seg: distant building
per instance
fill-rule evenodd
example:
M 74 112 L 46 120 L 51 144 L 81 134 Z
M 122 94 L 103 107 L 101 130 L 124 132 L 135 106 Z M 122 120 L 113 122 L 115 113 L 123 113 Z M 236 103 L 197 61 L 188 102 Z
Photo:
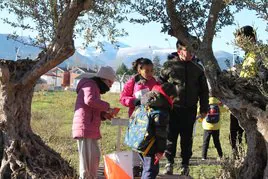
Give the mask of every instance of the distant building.
M 59 67 L 55 67 L 43 75 L 41 76 L 40 81 L 43 85 L 41 86 L 47 86 L 45 87 L 40 87 L 40 85 L 41 83 L 38 84 L 38 89 L 36 86 L 36 90 L 39 90 L 39 88 L 48 88 L 42 90 L 58 90 L 67 89 L 65 88 L 73 89 L 76 87 L 77 83 L 78 82 L 74 79 L 83 74 L 95 73 L 95 71 L 94 71 L 89 68 L 77 67 L 71 68 L 73 69 Z
M 74 89 L 76 89 L 77 85 L 82 78 L 90 78 L 95 76 L 97 74 L 95 73 L 84 73 L 78 76 L 74 79 L 73 88 Z M 110 92 L 116 93 L 120 93 L 124 86 L 124 82 L 115 81 L 112 86 L 110 90 Z
M 48 91 L 49 89 L 49 84 L 48 86 L 47 81 L 41 78 L 39 79 L 38 79 L 34 88 L 34 91 Z
M 93 70 L 89 68 L 75 67 L 71 69 L 63 68 L 59 67 L 55 67 L 44 75 L 42 75 L 38 83 L 35 88 L 35 91 L 46 90 L 60 90 L 67 89 L 67 88 L 72 90 L 76 89 L 78 82 L 83 78 L 90 78 L 95 76 L 96 72 Z M 110 92 L 119 93 L 120 93 L 124 86 L 124 82 L 130 77 L 125 75 L 125 79 L 120 82 L 121 81 L 115 81 L 110 90 Z
M 69 71 L 70 73 L 70 85 L 68 85 L 72 88 L 75 88 L 77 84 L 77 80 L 74 80 L 78 77 L 81 79 L 79 76 L 83 74 L 92 74 L 96 73 L 95 71 L 89 68 L 77 67 L 74 68 Z
M 77 85 L 82 78 L 90 78 L 95 76 L 97 74 L 95 73 L 84 73 L 82 74 L 81 74 L 74 78 L 73 84 L 72 88 L 75 89 L 76 89 Z
M 35 91 L 46 90 L 54 90 L 55 85 L 56 86 L 60 86 L 59 84 L 61 83 L 62 79 L 62 77 L 58 75 L 55 74 L 57 73 L 50 71 L 41 76 L 39 80 L 38 79 L 37 83 L 35 87 Z
M 70 86 L 69 73 L 69 69 L 60 67 L 56 67 L 52 69 L 47 73 L 51 73 L 54 74 L 54 79 L 53 77 L 54 83 L 54 87 L 63 87 Z M 47 74 L 46 72 L 45 76 Z
M 120 82 L 119 81 L 115 81 L 110 89 L 110 92 L 116 93 L 120 93 L 122 89 L 124 88 L 123 87 L 124 84 L 120 84 Z M 121 88 L 122 88 L 121 90 L 120 88 Z M 121 87 L 120 86 L 121 85 Z

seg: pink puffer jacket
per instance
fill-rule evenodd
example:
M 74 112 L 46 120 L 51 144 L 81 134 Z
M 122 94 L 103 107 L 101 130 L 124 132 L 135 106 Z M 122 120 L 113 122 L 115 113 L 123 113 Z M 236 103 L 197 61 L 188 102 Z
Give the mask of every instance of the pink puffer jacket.
M 147 80 L 143 83 L 139 82 L 141 81 L 135 82 L 135 78 L 138 76 L 136 75 L 132 77 L 125 83 L 123 90 L 120 95 L 120 103 L 125 106 L 130 108 L 129 109 L 128 113 L 130 117 L 135 108 L 134 102 L 136 98 L 135 95 L 138 91 L 145 89 L 148 89 L 149 92 L 153 87 L 153 86 L 157 84 L 157 82 L 154 77 L 149 80 Z
M 100 115 L 101 111 L 107 111 L 110 106 L 107 102 L 101 100 L 100 96 L 100 92 L 99 88 L 97 84 L 94 80 L 85 78 L 78 83 L 77 90 L 76 90 L 78 95 L 77 96 L 75 107 L 75 112 L 74 114 L 72 130 L 73 138 L 88 138 L 97 139 L 101 138 L 100 129 L 101 119 Z

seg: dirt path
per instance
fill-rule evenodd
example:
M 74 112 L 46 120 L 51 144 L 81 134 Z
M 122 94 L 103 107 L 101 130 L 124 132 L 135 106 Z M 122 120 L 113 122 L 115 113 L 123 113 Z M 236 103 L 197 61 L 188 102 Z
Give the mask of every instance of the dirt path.
M 192 157 L 190 161 L 190 165 L 192 166 L 196 166 L 201 164 L 210 165 L 220 165 L 221 163 L 220 161 L 215 158 L 210 158 L 206 160 L 202 160 L 200 159 L 202 158 Z M 171 175 L 167 175 L 159 174 L 157 178 L 160 179 L 192 179 L 192 177 L 190 176 L 180 176 L 177 174 Z M 102 165 L 99 169 L 98 174 L 98 179 L 105 179 L 104 172 L 104 168 Z M 135 177 L 135 179 L 140 179 L 139 177 Z

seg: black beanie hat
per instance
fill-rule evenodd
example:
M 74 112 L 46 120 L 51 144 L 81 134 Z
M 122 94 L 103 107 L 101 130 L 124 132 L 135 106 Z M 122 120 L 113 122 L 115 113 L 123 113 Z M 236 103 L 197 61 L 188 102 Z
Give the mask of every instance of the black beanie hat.
M 168 96 L 177 96 L 177 94 L 176 90 L 175 85 L 174 85 L 170 83 L 166 82 L 166 83 L 161 84 L 161 87 L 163 90 L 167 95 Z

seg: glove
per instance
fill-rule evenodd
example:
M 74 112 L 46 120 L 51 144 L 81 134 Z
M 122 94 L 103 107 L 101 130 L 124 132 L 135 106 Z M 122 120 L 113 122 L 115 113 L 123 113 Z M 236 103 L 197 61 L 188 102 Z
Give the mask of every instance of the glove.
M 112 120 L 110 119 L 114 116 L 110 113 L 108 112 L 103 112 L 105 111 L 101 112 L 101 120 L 104 121 L 108 119 L 108 120 Z
M 141 105 L 141 103 L 140 99 L 137 99 L 137 97 L 134 101 L 134 105 L 137 106 Z

